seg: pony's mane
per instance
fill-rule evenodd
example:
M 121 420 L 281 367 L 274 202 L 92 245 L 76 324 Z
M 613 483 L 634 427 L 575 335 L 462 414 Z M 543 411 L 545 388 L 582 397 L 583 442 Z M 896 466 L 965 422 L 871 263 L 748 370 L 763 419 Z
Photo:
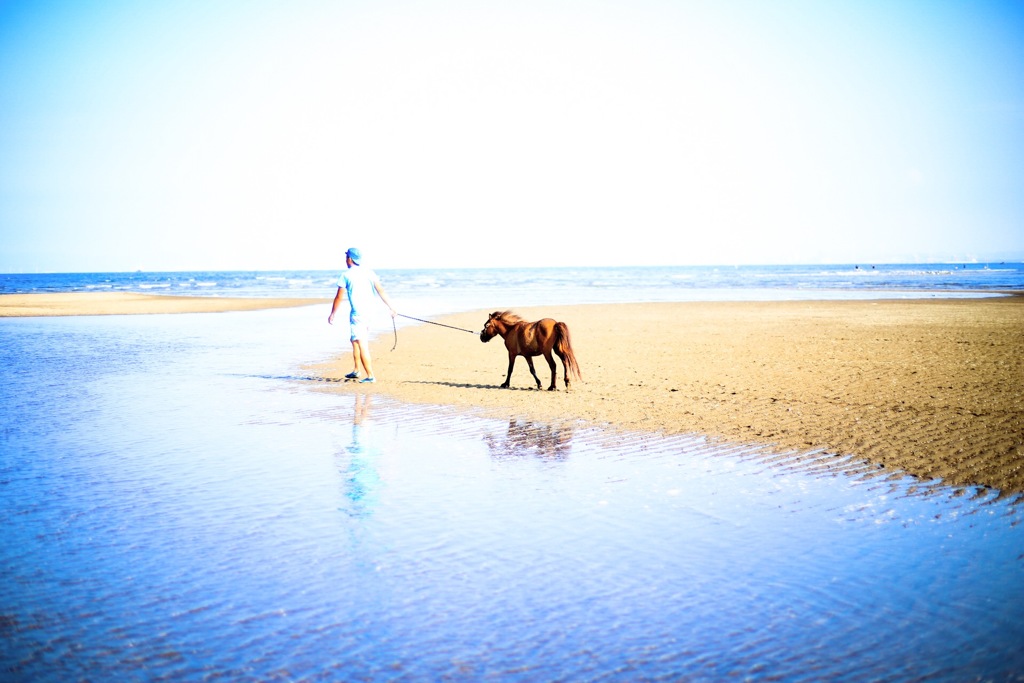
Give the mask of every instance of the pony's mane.
M 523 320 L 521 317 L 510 311 L 508 310 L 498 313 L 492 314 L 492 317 L 495 317 L 504 323 L 509 325 L 517 323 Z

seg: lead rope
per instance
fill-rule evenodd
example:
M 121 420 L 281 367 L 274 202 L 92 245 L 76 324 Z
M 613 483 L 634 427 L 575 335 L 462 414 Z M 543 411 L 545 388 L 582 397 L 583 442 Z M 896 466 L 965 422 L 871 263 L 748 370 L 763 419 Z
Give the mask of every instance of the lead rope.
M 435 325 L 469 333 L 474 335 L 478 334 L 475 331 L 427 320 L 417 318 L 402 314 L 396 314 L 398 316 L 419 322 Z M 393 316 L 394 340 L 393 352 L 396 348 L 398 339 L 397 334 L 397 327 Z

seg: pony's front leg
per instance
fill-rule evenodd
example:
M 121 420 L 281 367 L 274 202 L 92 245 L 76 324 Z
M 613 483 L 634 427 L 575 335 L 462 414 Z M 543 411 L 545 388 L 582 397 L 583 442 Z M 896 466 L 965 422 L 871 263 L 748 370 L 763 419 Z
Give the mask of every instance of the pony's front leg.
M 525 356 L 530 371 L 536 383 L 537 389 L 541 389 L 541 382 L 535 370 L 534 364 L 531 356 Z
M 506 389 L 510 387 L 510 380 L 515 362 L 516 354 L 510 353 L 506 380 L 499 388 L 506 388 Z

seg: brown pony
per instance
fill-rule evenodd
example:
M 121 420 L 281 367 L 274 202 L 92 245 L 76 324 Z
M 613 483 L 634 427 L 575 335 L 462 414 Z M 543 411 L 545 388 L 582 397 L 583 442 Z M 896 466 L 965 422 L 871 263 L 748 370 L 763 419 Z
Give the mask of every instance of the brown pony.
M 570 389 L 569 374 L 581 380 L 580 372 L 571 346 L 569 330 L 565 323 L 546 318 L 536 322 L 528 323 L 509 311 L 491 313 L 480 335 L 481 342 L 487 342 L 498 334 L 504 338 L 509 358 L 507 377 L 501 388 L 508 388 L 516 357 L 521 354 L 525 358 L 539 390 L 541 382 L 535 370 L 532 357 L 543 354 L 551 370 L 551 383 L 547 390 L 552 391 L 556 390 L 556 365 L 552 355 L 552 351 L 561 358 L 563 365 L 563 377 L 566 390 Z

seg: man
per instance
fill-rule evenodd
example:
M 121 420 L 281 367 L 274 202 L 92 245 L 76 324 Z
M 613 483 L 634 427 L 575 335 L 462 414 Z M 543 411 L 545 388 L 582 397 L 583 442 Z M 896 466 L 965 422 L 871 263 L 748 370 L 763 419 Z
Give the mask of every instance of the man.
M 369 344 L 368 312 L 373 299 L 376 295 L 387 305 L 393 318 L 397 315 L 386 294 L 374 270 L 360 266 L 361 254 L 357 248 L 349 248 L 346 253 L 346 263 L 347 269 L 338 279 L 338 290 L 333 302 L 328 321 L 331 325 L 345 290 L 351 308 L 350 319 L 350 339 L 352 344 L 354 369 L 345 379 L 359 379 L 361 366 L 366 375 L 360 383 L 375 383 Z

